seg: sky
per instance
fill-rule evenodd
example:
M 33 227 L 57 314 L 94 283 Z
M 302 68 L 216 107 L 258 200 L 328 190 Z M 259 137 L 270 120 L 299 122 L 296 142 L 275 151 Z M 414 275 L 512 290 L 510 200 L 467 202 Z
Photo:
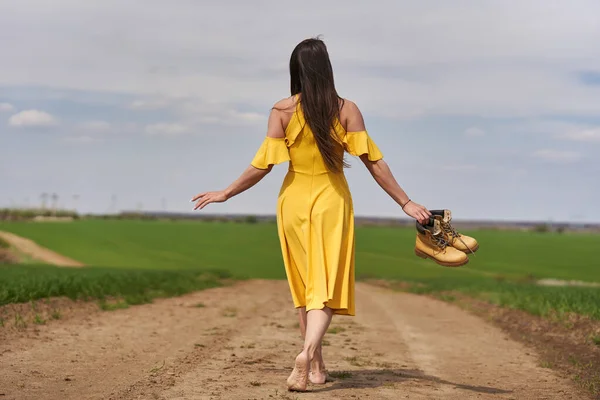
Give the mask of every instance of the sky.
M 40 205 L 42 193 L 57 193 L 60 206 L 86 212 L 100 213 L 127 210 L 192 212 L 191 196 L 202 191 L 224 189 L 248 166 L 265 135 L 268 112 L 275 102 L 289 95 L 288 59 L 295 45 L 303 39 L 320 35 L 329 49 L 339 94 L 355 102 L 363 112 L 369 134 L 381 149 L 397 180 L 413 200 L 431 209 L 449 208 L 457 219 L 600 222 L 600 47 L 600 2 L 593 0 L 446 1 L 350 0 L 287 2 L 278 1 L 120 0 L 0 0 L 0 207 Z M 355 213 L 362 216 L 404 217 L 402 210 L 380 189 L 359 160 L 349 156 L 352 167 L 345 171 L 353 194 Z M 288 166 L 279 164 L 261 183 L 225 203 L 211 205 L 201 212 L 275 214 L 277 195 Z

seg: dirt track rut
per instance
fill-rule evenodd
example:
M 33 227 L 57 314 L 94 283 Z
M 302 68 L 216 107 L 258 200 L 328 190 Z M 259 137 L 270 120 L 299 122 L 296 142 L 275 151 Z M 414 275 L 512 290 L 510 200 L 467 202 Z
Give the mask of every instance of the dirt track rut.
M 395 292 L 365 284 L 357 284 L 357 317 L 335 317 L 324 350 L 327 369 L 335 374 L 325 386 L 312 386 L 309 394 L 288 393 L 284 385 L 301 341 L 287 286 L 284 281 L 245 281 L 229 287 L 212 289 L 129 309 L 95 314 L 87 318 L 62 321 L 41 328 L 37 337 L 15 338 L 0 343 L 0 393 L 3 399 L 267 399 L 347 399 L 580 399 L 584 398 L 571 384 L 548 369 L 541 368 L 533 352 L 510 339 L 498 329 L 454 306 L 425 297 Z

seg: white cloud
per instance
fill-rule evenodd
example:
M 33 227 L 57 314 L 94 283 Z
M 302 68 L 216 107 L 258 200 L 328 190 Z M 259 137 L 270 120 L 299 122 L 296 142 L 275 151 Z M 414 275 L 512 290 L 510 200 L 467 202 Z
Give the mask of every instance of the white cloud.
M 173 106 L 177 113 L 192 124 L 211 124 L 229 126 L 249 126 L 266 123 L 267 115 L 251 111 L 240 111 L 233 105 L 226 102 L 206 101 L 194 99 L 188 99 Z
M 254 111 L 245 111 L 239 110 L 240 106 L 229 101 L 224 101 L 208 100 L 194 96 L 153 96 L 146 98 L 141 98 L 128 105 L 130 109 L 149 111 L 158 110 L 174 114 L 180 122 L 179 125 L 190 127 L 202 124 L 206 124 L 226 126 L 250 126 L 260 124 L 265 124 L 267 119 L 267 113 L 262 114 Z M 161 130 L 173 130 L 160 124 L 157 128 Z M 179 129 L 171 127 L 176 131 Z
M 567 133 L 562 136 L 563 138 L 574 141 L 585 142 L 596 142 L 600 143 L 600 128 L 587 128 L 589 129 L 574 130 Z
M 52 126 L 57 124 L 56 118 L 49 113 L 37 110 L 24 110 L 14 115 L 9 118 L 8 122 L 10 126 L 19 127 L 43 127 Z
M 109 122 L 100 120 L 95 120 L 93 121 L 88 121 L 80 124 L 79 127 L 84 130 L 92 132 L 105 132 L 110 130 L 112 126 Z
M 233 115 L 235 119 L 249 123 L 261 123 L 265 121 L 266 121 L 267 117 L 265 115 L 257 113 L 251 112 L 234 112 Z
M 533 157 L 547 161 L 557 163 L 571 163 L 579 161 L 583 157 L 580 153 L 572 151 L 566 151 L 550 149 L 541 149 L 532 153 Z
M 552 113 L 567 115 L 595 115 L 600 107 L 600 87 L 583 84 L 574 78 L 579 70 L 600 70 L 600 55 L 590 38 L 600 36 L 600 27 L 596 16 L 600 14 L 600 2 L 593 0 L 575 0 L 550 6 L 544 0 L 523 0 L 509 6 L 504 2 L 463 1 L 459 4 L 437 1 L 432 3 L 383 0 L 377 2 L 380 12 L 373 14 L 370 2 L 359 2 L 341 11 L 337 5 L 308 0 L 306 9 L 292 12 L 282 3 L 256 4 L 244 1 L 215 2 L 208 8 L 198 2 L 152 2 L 132 0 L 125 3 L 110 0 L 83 5 L 72 0 L 31 0 L 12 4 L 0 12 L 0 32 L 21 32 L 16 46 L 11 35 L 0 35 L 4 58 L 12 62 L 0 64 L 0 84 L 48 85 L 61 88 L 135 93 L 141 97 L 161 95 L 193 97 L 250 104 L 258 108 L 269 107 L 289 91 L 286 63 L 294 45 L 307 36 L 323 33 L 331 54 L 340 93 L 356 101 L 370 114 L 389 116 L 414 116 L 438 114 L 496 116 L 537 116 Z M 139 100 L 129 105 L 135 109 L 158 109 L 162 104 Z M 302 31 L 286 29 L 302 22 Z M 255 43 L 270 42 L 257 52 Z M 41 42 L 36 31 L 48 32 Z M 320 12 L 315 14 L 309 5 L 318 5 Z M 137 18 L 141 7 L 145 10 L 144 19 Z M 48 57 L 47 48 L 53 48 L 53 57 Z M 230 21 L 232 25 L 226 29 L 222 21 Z M 363 28 L 360 32 L 353 28 L 358 23 Z
M 476 127 L 471 127 L 467 129 L 464 131 L 465 136 L 472 137 L 480 137 L 485 135 L 485 131 L 480 128 Z
M 174 136 L 184 134 L 189 132 L 189 128 L 184 125 L 176 123 L 157 123 L 155 124 L 151 124 L 146 126 L 145 131 L 147 135 Z
M 15 110 L 14 106 L 12 104 L 4 102 L 3 102 L 1 103 L 0 104 L 0 113 L 5 112 L 11 112 Z

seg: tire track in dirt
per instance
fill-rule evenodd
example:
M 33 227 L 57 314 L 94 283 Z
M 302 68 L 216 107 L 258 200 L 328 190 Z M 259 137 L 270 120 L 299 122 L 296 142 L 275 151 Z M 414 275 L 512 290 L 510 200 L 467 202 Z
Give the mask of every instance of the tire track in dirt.
M 1 363 L 0 391 L 5 399 L 170 399 L 344 399 L 348 398 L 369 399 L 583 399 L 587 397 L 551 371 L 538 366 L 534 353 L 510 339 L 498 329 L 454 306 L 425 297 L 395 292 L 366 284 L 357 284 L 357 317 L 335 317 L 324 347 L 325 362 L 333 378 L 324 386 L 310 386 L 311 393 L 302 394 L 286 392 L 285 381 L 291 370 L 293 360 L 302 344 L 287 285 L 285 281 L 246 281 L 227 287 L 207 290 L 178 298 L 157 301 L 153 304 L 98 315 L 88 321 L 64 321 L 44 328 L 39 339 L 16 339 L 0 345 Z M 8 347 L 12 351 L 2 354 L 2 347 Z M 194 307 L 199 302 L 206 307 Z
M 85 265 L 80 262 L 64 256 L 41 246 L 29 239 L 21 237 L 12 233 L 0 231 L 0 238 L 3 239 L 18 251 L 42 262 L 59 266 L 68 267 L 81 267 Z
M 533 351 L 512 340 L 499 329 L 453 305 L 438 300 L 406 293 L 395 293 L 383 288 L 360 285 L 356 297 L 364 301 L 368 299 L 375 304 L 374 310 L 385 313 L 392 322 L 408 347 L 408 354 L 420 368 L 417 374 L 407 373 L 415 379 L 434 383 L 437 394 L 431 393 L 428 398 L 459 399 L 577 399 L 591 397 L 574 389 L 571 383 L 559 377 L 549 369 L 541 368 Z

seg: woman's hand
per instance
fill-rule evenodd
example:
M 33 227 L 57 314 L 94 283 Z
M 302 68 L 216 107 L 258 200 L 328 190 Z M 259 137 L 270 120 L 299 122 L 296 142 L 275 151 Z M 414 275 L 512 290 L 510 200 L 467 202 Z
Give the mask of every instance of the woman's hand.
M 427 224 L 427 223 L 432 215 L 425 207 L 412 201 L 410 201 L 404 206 L 403 210 L 406 214 L 418 221 L 422 224 Z
M 191 202 L 197 201 L 194 207 L 194 210 L 203 209 L 207 205 L 211 203 L 217 203 L 224 202 L 228 199 L 227 195 L 225 191 L 217 191 L 213 192 L 207 192 L 199 194 L 193 197 Z

